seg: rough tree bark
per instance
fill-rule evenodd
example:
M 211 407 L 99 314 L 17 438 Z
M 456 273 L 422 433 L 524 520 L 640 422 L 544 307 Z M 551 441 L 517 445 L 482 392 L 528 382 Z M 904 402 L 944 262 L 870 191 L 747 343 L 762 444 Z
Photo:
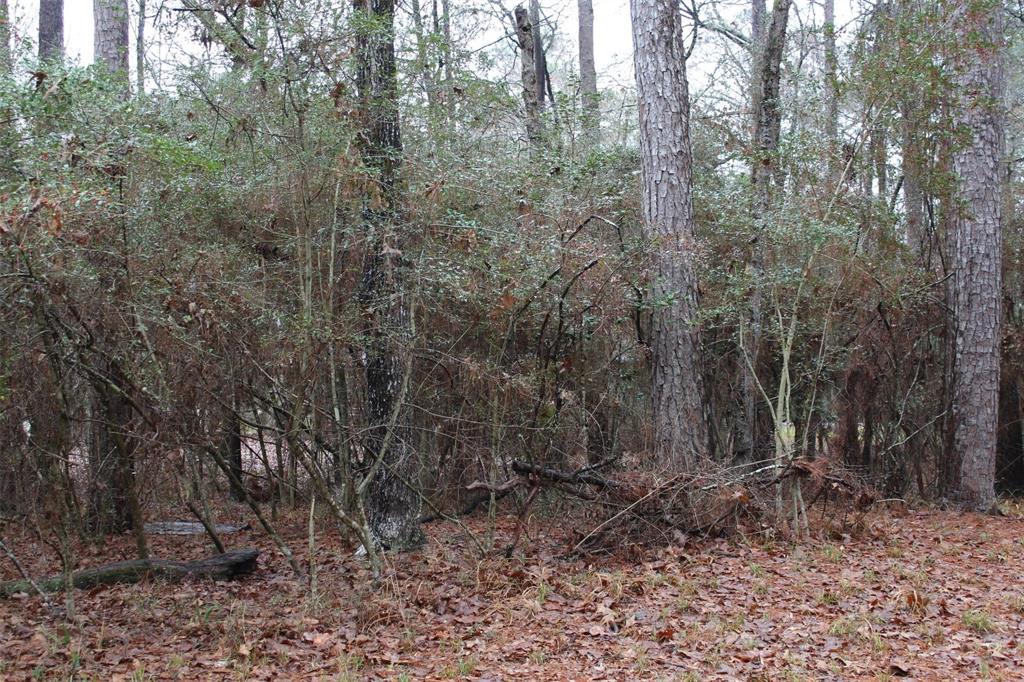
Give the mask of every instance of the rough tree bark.
M 135 538 L 137 552 L 140 559 L 148 558 L 148 548 L 144 532 L 144 524 L 138 492 L 138 479 L 136 475 L 136 460 L 138 440 L 134 433 L 135 410 L 128 396 L 129 383 L 120 363 L 115 358 L 104 359 L 103 377 L 94 377 L 93 383 L 98 399 L 95 403 L 99 420 L 96 424 L 91 464 L 95 478 L 91 504 L 97 530 L 101 532 L 123 532 L 131 529 Z
M 137 32 L 136 37 L 136 96 L 144 95 L 145 73 L 145 35 L 147 0 L 138 0 Z
M 777 170 L 777 155 L 781 130 L 781 111 L 779 95 L 781 80 L 781 66 L 785 43 L 789 10 L 793 0 L 775 0 L 768 32 L 761 49 L 753 45 L 760 55 L 754 60 L 759 69 L 753 97 L 756 106 L 753 138 L 752 185 L 753 195 L 751 213 L 755 231 L 750 257 L 750 269 L 753 280 L 750 303 L 750 332 L 743 351 L 747 356 L 748 366 L 744 376 L 744 431 L 739 442 L 740 449 L 747 447 L 747 457 L 751 456 L 758 443 L 757 422 L 757 404 L 759 392 L 755 373 L 758 366 L 762 332 L 763 281 L 765 275 L 767 243 L 765 234 L 772 205 L 772 182 Z
M 129 82 L 129 13 L 127 0 L 94 0 L 94 54 L 96 62 L 102 65 L 122 83 L 127 93 Z
M 4 76 L 10 73 L 12 65 L 11 59 L 10 42 L 9 7 L 8 0 L 0 0 L 0 76 Z
M 374 21 L 360 22 L 357 34 L 357 85 L 364 123 L 360 143 L 364 166 L 371 172 L 372 195 L 364 206 L 364 219 L 369 239 L 359 295 L 367 330 L 366 361 L 367 402 L 372 459 L 380 464 L 371 468 L 367 504 L 368 521 L 375 539 L 384 549 L 399 550 L 415 548 L 425 540 L 419 525 L 421 502 L 419 494 L 406 483 L 415 480 L 415 458 L 409 441 L 409 412 L 402 403 L 406 385 L 413 322 L 403 281 L 401 257 L 404 244 L 399 212 L 402 151 L 399 118 L 394 31 L 394 0 L 353 0 L 354 10 L 365 13 Z
M 534 29 L 527 9 L 520 4 L 514 11 L 515 30 L 520 51 L 522 87 L 522 94 L 526 114 L 525 118 L 527 138 L 532 145 L 540 142 L 542 130 L 538 104 L 539 99 L 538 88 L 542 87 L 542 83 L 537 79 L 537 66 L 535 50 Z
M 584 129 L 584 138 L 590 145 L 600 141 L 600 118 L 599 101 L 597 95 L 597 80 L 594 50 L 594 16 L 592 0 L 578 0 L 579 39 L 579 60 L 582 125 Z
M 957 184 L 957 205 L 954 212 L 950 259 L 953 265 L 953 308 L 955 339 L 952 394 L 953 428 L 953 454 L 959 463 L 953 496 L 966 508 L 989 512 L 993 507 L 997 435 L 1000 362 L 1002 212 L 1004 180 L 1005 74 L 1003 57 L 1004 23 L 1002 4 L 996 0 L 983 0 L 966 4 L 962 15 L 955 23 L 958 48 L 953 62 L 955 130 L 967 139 L 953 150 L 953 169 Z
M 656 453 L 663 463 L 677 470 L 689 469 L 709 456 L 709 438 L 698 321 L 698 287 L 694 262 L 695 240 L 692 207 L 692 169 L 689 133 L 689 106 L 682 26 L 676 0 L 631 0 L 635 68 L 639 103 L 639 130 L 643 185 L 644 224 L 648 237 L 655 241 L 652 294 L 655 305 L 651 333 L 653 357 L 651 394 Z
M 64 27 L 63 23 L 64 7 L 64 0 L 40 0 L 39 4 L 38 43 L 38 51 L 40 60 L 62 59 L 64 52 Z
M 920 266 L 930 267 L 932 241 L 925 216 L 925 175 L 928 154 L 925 150 L 925 137 L 921 130 L 923 119 L 931 114 L 931 107 L 924 100 L 926 93 L 924 88 L 915 80 L 902 83 L 899 99 L 900 123 L 900 138 L 903 180 L 902 189 L 905 217 L 905 240 Z M 920 9 L 916 0 L 903 0 L 898 9 L 902 31 L 908 31 L 914 24 L 914 15 Z M 912 50 L 901 46 L 910 42 L 901 37 L 900 60 L 913 58 Z
M 546 105 L 545 98 L 545 81 L 547 72 L 546 57 L 543 45 L 541 27 L 541 17 L 539 0 L 530 0 L 529 17 L 532 28 L 531 34 L 534 42 L 534 61 L 536 73 L 536 80 L 538 84 L 537 97 L 538 110 L 543 111 Z
M 840 167 L 840 160 L 838 134 L 838 68 L 835 27 L 835 0 L 824 0 L 824 16 L 823 39 L 825 93 L 826 99 L 825 128 L 828 177 L 832 188 L 839 182 L 838 174 Z

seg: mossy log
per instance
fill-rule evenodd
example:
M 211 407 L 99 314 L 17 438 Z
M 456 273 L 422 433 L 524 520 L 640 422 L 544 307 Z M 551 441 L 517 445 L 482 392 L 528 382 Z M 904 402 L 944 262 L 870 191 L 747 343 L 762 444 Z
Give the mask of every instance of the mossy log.
M 125 583 L 134 583 L 150 578 L 171 582 L 177 582 L 188 578 L 214 580 L 231 578 L 250 573 L 255 569 L 259 552 L 253 549 L 231 551 L 199 560 L 183 561 L 149 559 L 118 562 L 78 571 L 72 574 L 72 586 L 81 589 L 87 589 L 102 585 Z M 18 593 L 34 594 L 35 590 L 27 580 L 16 580 L 0 583 L 0 598 L 8 598 Z M 44 592 L 58 592 L 65 588 L 64 576 L 58 575 L 35 581 L 37 586 Z

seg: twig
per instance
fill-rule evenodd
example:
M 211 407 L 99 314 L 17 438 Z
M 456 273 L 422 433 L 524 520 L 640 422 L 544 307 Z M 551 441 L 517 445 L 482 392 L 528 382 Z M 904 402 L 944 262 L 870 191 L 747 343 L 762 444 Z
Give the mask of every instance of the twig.
M 16 556 L 0 538 L 0 548 L 13 564 L 24 580 L 37 592 L 51 612 L 56 611 L 47 594 L 42 590 L 25 569 Z

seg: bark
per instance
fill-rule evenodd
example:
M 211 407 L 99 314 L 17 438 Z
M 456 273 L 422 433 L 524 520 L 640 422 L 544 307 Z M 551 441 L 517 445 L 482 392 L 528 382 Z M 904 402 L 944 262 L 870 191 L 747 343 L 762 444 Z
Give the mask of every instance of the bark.
M 579 38 L 579 61 L 582 120 L 585 140 L 591 145 L 600 141 L 600 111 L 597 93 L 597 80 L 594 50 L 594 16 L 592 0 L 578 0 Z
M 425 30 L 420 0 L 411 0 L 410 10 L 413 18 L 417 57 L 415 67 L 420 79 L 428 103 L 429 123 L 432 127 L 436 122 L 438 113 L 437 100 L 437 91 L 434 73 L 428 54 L 428 37 Z
M 11 50 L 10 43 L 11 39 L 9 19 L 9 5 L 8 0 L 0 0 L 0 76 L 5 76 L 10 74 L 12 66 L 11 59 Z
M 901 170 L 903 177 L 902 191 L 905 215 L 905 240 L 920 266 L 929 267 L 932 248 L 932 240 L 925 212 L 925 173 L 927 166 L 926 138 L 920 130 L 931 111 L 930 102 L 925 102 L 925 89 L 914 79 L 905 79 L 901 86 L 899 100 L 900 122 Z M 919 9 L 917 0 L 904 0 L 899 6 L 900 24 L 904 32 L 913 26 L 914 15 Z M 908 49 L 901 47 L 900 56 L 908 59 L 913 56 Z M 900 46 L 906 42 L 900 35 Z
M 138 440 L 134 433 L 134 408 L 127 394 L 129 383 L 120 363 L 112 358 L 104 361 L 104 377 L 94 379 L 94 385 L 98 398 L 97 404 L 99 421 L 95 438 L 94 473 L 93 516 L 98 521 L 97 530 L 104 532 L 122 532 L 131 530 L 135 539 L 138 556 L 142 559 L 149 558 L 138 491 L 138 482 L 135 469 Z
M 222 446 L 225 459 L 232 471 L 229 481 L 230 497 L 238 502 L 244 500 L 245 494 L 243 487 L 245 483 L 245 473 L 243 469 L 241 431 L 241 420 L 234 405 L 229 405 L 224 408 L 221 430 Z
M 96 63 L 105 67 L 127 91 L 129 82 L 129 21 L 128 0 L 94 0 L 94 55 Z
M 920 100 L 912 94 L 901 105 L 901 118 L 900 127 L 903 183 L 902 188 L 905 213 L 905 240 L 920 265 L 927 266 L 931 249 L 924 208 L 923 169 L 921 143 L 915 132 L 916 123 L 915 112 Z
M 144 94 L 145 74 L 145 36 L 146 14 L 147 4 L 146 0 L 138 0 L 137 34 L 136 35 L 136 95 L 140 96 Z
M 374 22 L 362 22 L 357 37 L 358 72 L 357 84 L 365 127 L 360 141 L 363 163 L 371 173 L 379 200 L 366 202 L 363 217 L 370 240 L 358 296 L 367 327 L 366 364 L 367 405 L 372 466 L 367 491 L 367 516 L 374 540 L 387 550 L 413 549 L 425 540 L 418 522 L 421 506 L 420 494 L 409 485 L 415 478 L 415 458 L 409 440 L 409 410 L 402 404 L 407 383 L 409 345 L 412 341 L 412 320 L 403 280 L 401 254 L 405 246 L 399 212 L 399 175 L 402 158 L 394 35 L 394 0 L 354 0 L 354 10 L 372 15 Z
M 751 61 L 750 70 L 751 124 L 751 132 L 755 132 L 760 109 L 761 89 L 761 77 L 766 19 L 767 12 L 765 0 L 751 0 L 751 39 L 750 43 Z
M 835 29 L 835 0 L 825 0 L 824 7 L 824 56 L 825 70 L 824 75 L 826 100 L 825 125 L 827 164 L 829 181 L 832 186 L 837 185 L 840 162 L 838 131 L 838 88 L 837 59 Z
M 539 98 L 539 89 L 542 85 L 537 76 L 537 67 L 535 50 L 534 29 L 527 10 L 521 5 L 514 10 L 515 29 L 520 52 L 522 88 L 522 93 L 525 109 L 525 118 L 527 138 L 531 144 L 539 144 L 542 130 L 538 104 Z
M 536 80 L 538 84 L 537 95 L 537 102 L 538 110 L 542 112 L 545 107 L 545 82 L 547 73 L 546 58 L 542 38 L 539 0 L 530 0 L 529 17 L 532 28 L 531 33 L 534 45 L 534 66 L 536 73 Z
M 754 90 L 754 100 L 756 104 L 753 140 L 754 156 L 752 163 L 752 216 L 755 232 L 750 259 L 750 268 L 753 278 L 753 288 L 751 293 L 750 332 L 743 350 L 749 361 L 744 377 L 743 397 L 744 407 L 744 422 L 738 442 L 740 450 L 746 449 L 748 456 L 753 454 L 758 442 L 757 419 L 758 390 L 756 373 L 758 367 L 762 332 L 763 281 L 765 277 L 767 241 L 765 233 L 772 205 L 772 181 L 778 167 L 777 158 L 781 129 L 781 110 L 779 98 L 781 81 L 781 67 L 791 0 L 776 0 L 773 5 L 771 22 L 759 56 L 756 62 L 760 70 Z
M 231 551 L 204 559 L 189 561 L 143 559 L 113 563 L 75 572 L 71 577 L 71 582 L 76 589 L 89 589 L 104 585 L 136 583 L 146 579 L 158 579 L 167 582 L 179 582 L 186 579 L 224 580 L 251 573 L 255 570 L 259 552 L 253 549 Z M 15 594 L 35 592 L 33 585 L 27 579 L 0 583 L 0 598 L 9 598 Z M 65 577 L 61 575 L 34 581 L 42 592 L 57 592 L 65 589 Z
M 452 44 L 449 0 L 442 0 L 441 7 L 440 22 L 438 18 L 437 0 L 434 0 L 434 14 L 435 32 L 437 31 L 439 22 L 443 40 L 442 50 L 444 63 L 443 68 L 447 109 L 449 120 L 454 116 L 455 108 L 454 85 L 452 63 Z
M 64 0 L 39 0 L 38 45 L 39 58 L 43 61 L 64 58 Z
M 953 150 L 953 169 L 957 184 L 957 206 L 952 218 L 951 262 L 953 266 L 953 307 L 955 342 L 952 394 L 953 428 L 953 455 L 960 462 L 954 497 L 966 508 L 984 511 L 993 509 L 998 416 L 998 399 L 1000 367 L 1002 214 L 1004 179 L 1005 75 L 1003 58 L 1004 20 L 1001 2 L 988 0 L 971 4 L 955 24 L 959 48 L 954 59 L 955 130 L 967 139 Z
M 639 133 L 643 183 L 642 196 L 646 236 L 654 242 L 652 298 L 656 302 L 651 331 L 653 357 L 651 394 L 656 455 L 675 471 L 688 469 L 709 456 L 709 432 L 706 411 L 699 327 L 697 322 L 698 288 L 694 259 L 695 239 L 692 209 L 692 167 L 689 134 L 689 102 L 681 20 L 676 0 L 631 0 L 635 68 L 639 105 Z

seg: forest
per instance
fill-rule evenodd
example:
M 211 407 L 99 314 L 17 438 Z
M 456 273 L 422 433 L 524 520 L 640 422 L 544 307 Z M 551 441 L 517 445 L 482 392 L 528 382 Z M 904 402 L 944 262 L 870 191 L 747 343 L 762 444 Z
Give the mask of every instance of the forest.
M 0 0 L 0 680 L 751 680 L 1024 679 L 1024 77 L 1024 5 L 1008 0 L 516 0 Z

